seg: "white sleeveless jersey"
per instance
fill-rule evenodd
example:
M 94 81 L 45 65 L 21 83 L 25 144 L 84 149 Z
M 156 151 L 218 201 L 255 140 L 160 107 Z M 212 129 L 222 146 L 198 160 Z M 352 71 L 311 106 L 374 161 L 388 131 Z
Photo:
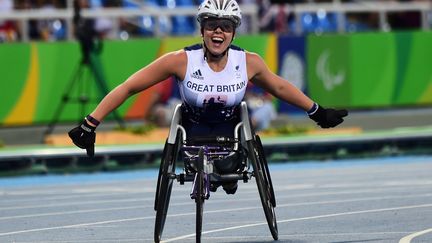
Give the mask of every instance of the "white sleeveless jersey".
M 201 44 L 196 45 L 185 48 L 187 55 L 187 70 L 184 80 L 179 81 L 179 88 L 182 99 L 189 106 L 202 108 L 221 107 L 232 107 L 240 104 L 244 97 L 248 80 L 246 66 L 246 53 L 240 48 L 233 46 L 230 47 L 228 53 L 228 60 L 226 66 L 222 71 L 218 72 L 213 71 L 208 65 L 204 57 L 203 48 Z

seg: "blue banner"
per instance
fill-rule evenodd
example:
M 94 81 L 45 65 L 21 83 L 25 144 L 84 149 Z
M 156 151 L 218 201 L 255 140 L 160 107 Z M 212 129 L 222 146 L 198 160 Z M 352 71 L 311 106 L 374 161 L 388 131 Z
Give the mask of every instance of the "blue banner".
M 306 67 L 305 50 L 306 46 L 305 42 L 306 38 L 303 36 L 278 36 L 278 65 L 279 75 L 285 79 L 289 81 L 304 92 L 307 93 L 306 71 Z M 278 108 L 278 112 L 283 113 L 294 113 L 303 112 L 303 111 L 283 101 L 279 101 Z

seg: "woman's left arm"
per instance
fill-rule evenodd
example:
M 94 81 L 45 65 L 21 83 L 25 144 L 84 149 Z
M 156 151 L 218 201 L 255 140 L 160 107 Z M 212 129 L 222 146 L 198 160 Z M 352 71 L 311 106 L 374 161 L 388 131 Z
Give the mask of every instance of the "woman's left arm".
M 254 53 L 247 53 L 247 63 L 248 77 L 252 82 L 278 98 L 302 109 L 305 111 L 309 111 L 313 106 L 314 102 L 300 90 L 288 81 L 273 73 L 267 66 L 261 57 Z
M 318 124 L 321 128 L 329 128 L 337 126 L 345 120 L 342 118 L 348 115 L 348 111 L 344 109 L 338 110 L 330 108 L 325 108 L 316 103 L 291 83 L 275 74 L 270 70 L 259 55 L 252 53 L 247 53 L 247 62 L 248 78 L 255 84 L 263 88 L 276 97 L 300 108 L 307 112 L 308 116 Z

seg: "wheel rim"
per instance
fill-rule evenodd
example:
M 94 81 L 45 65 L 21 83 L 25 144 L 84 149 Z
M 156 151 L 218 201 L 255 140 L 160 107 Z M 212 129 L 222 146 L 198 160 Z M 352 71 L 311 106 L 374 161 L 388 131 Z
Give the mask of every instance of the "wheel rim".
M 175 145 L 167 144 L 166 153 L 161 163 L 162 170 L 159 182 L 157 186 L 157 191 L 156 193 L 157 197 L 155 201 L 156 207 L 156 214 L 155 225 L 154 240 L 158 243 L 161 239 L 168 210 L 172 187 L 174 179 L 170 178 L 170 174 L 175 173 L 175 163 L 177 159 L 178 147 L 178 141 Z
M 267 179 L 264 174 L 265 169 L 262 165 L 257 159 L 258 150 L 257 145 L 254 140 L 248 142 L 249 151 L 251 151 L 250 155 L 250 159 L 253 165 L 255 178 L 260 196 L 261 201 L 266 219 L 271 233 L 274 240 L 278 240 L 278 234 L 276 217 L 273 205 L 270 198 L 271 193 L 269 187 Z
M 197 173 L 198 173 L 197 180 L 197 196 L 195 200 L 196 202 L 196 242 L 199 243 L 201 242 L 202 226 L 203 216 L 204 194 L 204 175 L 203 170 L 204 158 L 204 154 L 203 149 L 200 149 L 199 152 L 198 170 Z
M 258 154 L 261 159 L 262 157 L 262 160 L 259 160 L 262 162 L 261 167 L 262 170 L 263 168 L 264 175 L 268 183 L 267 185 L 269 193 L 269 197 L 274 208 L 275 206 L 276 208 L 276 202 L 274 190 L 272 183 L 270 172 L 268 166 L 268 165 L 264 152 L 261 140 L 259 136 L 257 135 L 255 135 L 257 145 L 258 149 Z

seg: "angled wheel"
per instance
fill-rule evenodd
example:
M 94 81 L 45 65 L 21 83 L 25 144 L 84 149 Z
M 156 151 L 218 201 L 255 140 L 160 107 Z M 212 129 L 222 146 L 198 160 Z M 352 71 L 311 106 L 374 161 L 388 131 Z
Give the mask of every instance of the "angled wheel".
M 197 166 L 197 172 L 196 181 L 197 195 L 195 199 L 196 205 L 196 242 L 199 243 L 201 242 L 202 224 L 203 213 L 203 209 L 205 197 L 204 173 L 203 171 L 204 159 L 204 152 L 202 148 L 199 151 L 199 156 Z
M 249 151 L 248 156 L 252 164 L 254 170 L 254 174 L 261 201 L 267 222 L 271 233 L 274 240 L 278 240 L 278 233 L 276 217 L 274 209 L 274 205 L 272 202 L 272 187 L 271 183 L 266 175 L 267 174 L 266 169 L 264 163 L 265 163 L 263 155 L 260 156 L 260 149 L 256 140 L 252 140 L 247 142 L 248 149 Z
M 166 143 L 164 149 L 164 153 L 163 153 L 159 172 L 158 179 L 155 202 L 156 218 L 155 222 L 154 241 L 156 242 L 160 242 L 164 227 L 169 205 L 173 182 L 175 178 L 170 176 L 175 174 L 175 163 L 177 159 L 179 143 L 179 140 L 174 144 Z
M 256 145 L 257 143 L 258 156 L 262 159 L 258 160 L 261 162 L 261 167 L 264 168 L 264 174 L 265 178 L 268 182 L 269 189 L 270 193 L 270 199 L 273 206 L 274 207 L 276 207 L 276 200 L 273 186 L 270 173 L 268 166 L 267 160 L 265 156 L 264 151 L 260 137 L 257 135 L 255 135 Z
M 166 140 L 162 154 L 163 158 L 162 157 L 161 161 L 158 174 L 158 178 L 156 188 L 155 197 L 154 206 L 154 210 L 157 211 L 157 207 L 160 190 L 160 185 L 162 174 L 163 169 L 164 165 L 163 160 L 164 162 L 164 157 L 166 154 L 167 146 L 168 144 Z

